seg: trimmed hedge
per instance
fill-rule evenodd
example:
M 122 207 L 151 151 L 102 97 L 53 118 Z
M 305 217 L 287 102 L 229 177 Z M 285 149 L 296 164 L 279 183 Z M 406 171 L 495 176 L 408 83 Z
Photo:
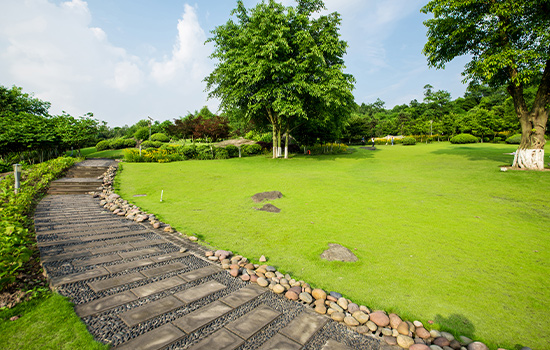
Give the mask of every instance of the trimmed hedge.
M 160 148 L 163 144 L 162 142 L 158 141 L 144 141 L 141 143 L 141 147 L 142 149 L 151 148 Z
M 476 143 L 478 142 L 478 138 L 470 134 L 458 134 L 450 139 L 450 142 L 453 144 L 461 144 Z
M 156 133 L 152 135 L 151 136 L 151 141 L 169 142 L 170 140 L 170 138 L 166 135 L 162 133 Z
M 137 142 L 133 139 L 129 139 L 117 138 L 116 139 L 104 140 L 97 143 L 96 146 L 97 151 L 101 151 L 111 149 L 116 150 L 114 149 L 119 149 L 135 147 Z
M 416 143 L 416 139 L 413 137 L 404 137 L 402 140 L 402 144 L 405 145 L 415 145 Z
M 519 144 L 521 143 L 521 139 L 522 135 L 520 134 L 516 134 L 507 138 L 505 141 L 508 144 Z

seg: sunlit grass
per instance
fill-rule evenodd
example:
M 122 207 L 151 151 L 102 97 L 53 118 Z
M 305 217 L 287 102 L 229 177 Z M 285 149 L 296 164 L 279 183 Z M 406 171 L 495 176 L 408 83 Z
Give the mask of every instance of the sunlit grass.
M 45 297 L 20 304 L 13 309 L 0 310 L 0 348 L 4 350 L 32 350 L 36 349 L 69 350 L 77 349 L 88 350 L 105 350 L 109 347 L 95 341 L 82 322 L 74 312 L 72 305 L 62 296 L 50 293 Z M 8 320 L 13 316 L 22 316 L 14 321 Z
M 550 223 L 550 172 L 500 171 L 499 165 L 510 164 L 515 147 L 508 145 L 478 144 L 465 146 L 436 143 L 411 146 L 379 146 L 377 152 L 360 149 L 349 155 L 309 157 L 299 156 L 287 160 L 256 157 L 215 161 L 191 161 L 163 164 L 125 164 L 117 179 L 119 191 L 123 196 L 185 233 L 197 235 L 215 247 L 234 251 L 256 261 L 263 254 L 281 270 L 320 288 L 339 291 L 349 298 L 372 308 L 396 312 L 412 320 L 433 321 L 439 327 L 511 349 L 519 344 L 544 349 L 550 342 L 546 324 L 550 306 L 550 244 L 548 238 Z M 360 260 L 355 263 L 327 262 L 318 258 L 329 243 L 339 243 L 351 249 Z M 255 211 L 251 198 L 256 192 L 280 190 L 284 197 L 271 203 L 283 210 L 278 214 Z M 148 194 L 134 199 L 133 194 Z M 159 196 L 163 189 L 164 193 L 162 204 Z

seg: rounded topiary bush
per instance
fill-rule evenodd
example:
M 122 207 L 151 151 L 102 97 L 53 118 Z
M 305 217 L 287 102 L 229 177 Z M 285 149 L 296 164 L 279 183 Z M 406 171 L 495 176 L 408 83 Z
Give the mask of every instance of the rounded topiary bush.
M 242 154 L 247 155 L 253 155 L 260 154 L 262 149 L 263 148 L 259 145 L 257 144 L 253 144 L 251 145 L 245 145 L 241 146 Z
M 130 139 L 124 139 L 123 141 L 125 149 L 126 148 L 131 148 L 136 146 L 136 141 L 132 138 Z
M 475 143 L 478 141 L 477 137 L 474 136 L 470 134 L 458 134 L 451 138 L 450 141 L 453 144 L 462 144 Z
M 502 138 L 500 137 L 494 137 L 492 141 L 494 143 L 498 143 L 502 141 Z
M 152 135 L 151 136 L 151 141 L 168 142 L 170 141 L 170 138 L 166 135 L 162 133 L 156 133 Z
M 103 140 L 99 142 L 95 145 L 97 151 L 101 151 L 106 150 L 110 148 L 110 141 L 108 140 Z
M 405 145 L 415 145 L 416 143 L 416 139 L 413 137 L 404 137 L 402 140 L 402 144 Z
M 230 159 L 228 151 L 224 148 L 215 148 L 215 159 Z
M 239 153 L 238 147 L 234 145 L 227 145 L 225 148 L 230 158 L 231 157 L 238 157 Z
M 520 144 L 521 142 L 521 134 L 516 134 L 507 138 L 505 141 L 508 144 Z

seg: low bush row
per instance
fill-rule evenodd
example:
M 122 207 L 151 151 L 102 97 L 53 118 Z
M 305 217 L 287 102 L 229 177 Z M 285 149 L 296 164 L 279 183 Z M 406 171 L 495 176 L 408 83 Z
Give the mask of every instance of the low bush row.
M 327 143 L 325 144 L 317 144 L 313 146 L 307 147 L 305 148 L 310 152 L 308 153 L 312 155 L 325 154 L 336 154 L 345 153 L 348 151 L 348 147 L 346 144 L 340 143 Z
M 116 138 L 117 139 L 104 140 L 97 143 L 96 146 L 97 151 L 101 151 L 111 149 L 120 149 L 134 147 L 136 146 L 136 142 L 134 139 L 130 139 Z
M 24 169 L 18 194 L 14 194 L 14 174 L 7 175 L 0 183 L 0 290 L 14 282 L 18 272 L 30 258 L 32 254 L 32 245 L 34 238 L 34 234 L 28 230 L 32 227 L 32 213 L 38 200 L 48 187 L 50 182 L 60 176 L 75 163 L 76 159 L 68 157 L 61 157 Z
M 163 144 L 156 148 L 142 148 L 141 155 L 139 150 L 135 149 L 126 150 L 124 158 L 126 162 L 158 162 L 160 163 L 193 159 L 203 160 L 220 159 L 226 159 L 239 156 L 239 149 L 235 146 L 229 145 L 224 148 L 207 145 L 179 145 Z M 251 145 L 245 145 L 241 146 L 241 156 L 256 155 L 262 153 L 262 147 L 256 143 Z

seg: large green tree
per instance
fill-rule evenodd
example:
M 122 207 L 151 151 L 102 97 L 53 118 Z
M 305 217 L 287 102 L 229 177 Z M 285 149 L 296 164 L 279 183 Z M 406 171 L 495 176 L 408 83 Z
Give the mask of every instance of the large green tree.
M 513 100 L 516 113 L 522 127 L 522 139 L 514 160 L 513 166 L 530 169 L 543 169 L 544 148 L 545 142 L 544 136 L 547 124 L 550 100 L 550 0 L 432 0 L 421 11 L 433 14 L 433 18 L 424 22 L 428 29 L 428 40 L 423 50 L 431 67 L 444 68 L 446 63 L 459 56 L 468 55 L 472 57 L 463 73 L 467 80 L 485 83 L 493 87 L 506 86 Z M 532 104 L 528 107 L 523 88 L 533 84 L 538 84 L 536 96 Z
M 273 158 L 281 155 L 281 139 L 284 134 L 288 137 L 290 132 L 311 122 L 320 127 L 337 126 L 343 127 L 353 108 L 354 102 L 352 92 L 354 80 L 352 76 L 343 72 L 344 68 L 343 56 L 346 51 L 347 43 L 339 38 L 340 16 L 336 13 L 325 15 L 316 14 L 325 7 L 322 0 L 297 0 L 297 7 L 285 7 L 273 0 L 263 1 L 251 10 L 245 8 L 242 1 L 237 1 L 237 8 L 231 12 L 236 17 L 212 31 L 213 37 L 208 40 L 216 45 L 211 58 L 217 60 L 216 68 L 206 79 L 209 96 L 219 98 L 224 110 L 241 109 L 247 121 L 256 125 L 270 124 L 273 132 Z

